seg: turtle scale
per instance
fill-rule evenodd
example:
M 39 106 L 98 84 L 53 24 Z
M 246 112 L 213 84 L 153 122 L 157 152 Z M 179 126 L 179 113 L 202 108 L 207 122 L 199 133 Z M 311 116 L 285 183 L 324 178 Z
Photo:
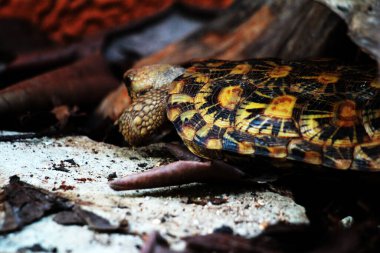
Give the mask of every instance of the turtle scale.
M 345 65 L 339 62 L 327 60 L 305 61 L 290 61 L 274 59 L 256 59 L 239 61 L 208 60 L 191 64 L 182 75 L 176 78 L 170 85 L 167 109 L 168 117 L 181 137 L 192 152 L 201 157 L 223 159 L 231 154 L 238 156 L 262 156 L 287 159 L 339 169 L 380 170 L 380 109 L 379 86 L 376 80 L 376 69 L 371 68 Z

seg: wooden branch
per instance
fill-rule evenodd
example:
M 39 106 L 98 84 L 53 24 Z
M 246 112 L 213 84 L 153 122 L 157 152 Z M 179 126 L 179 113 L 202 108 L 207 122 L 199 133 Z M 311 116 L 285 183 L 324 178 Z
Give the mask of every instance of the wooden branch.
M 29 110 L 38 109 L 45 109 L 64 104 L 73 105 L 95 104 L 110 91 L 118 86 L 118 82 L 113 77 L 109 71 L 106 63 L 101 55 L 97 54 L 87 57 L 79 61 L 67 66 L 21 82 L 1 90 L 0 91 L 0 115 L 23 113 Z
M 143 59 L 135 64 L 140 66 L 162 62 L 178 64 L 197 58 L 241 59 L 259 57 L 276 57 L 293 58 L 314 57 L 319 55 L 324 50 L 327 40 L 336 30 L 340 22 L 338 17 L 332 12 L 320 4 L 309 0 L 285 1 L 276 0 L 268 1 L 257 1 L 241 0 L 209 25 L 177 43 L 171 44 L 159 52 Z
M 243 54 L 239 55 L 239 58 L 249 58 L 274 57 L 290 59 L 309 58 L 323 56 L 325 50 L 330 38 L 334 36 L 337 30 L 342 23 L 337 15 L 324 6 L 318 3 L 310 1 L 277 1 L 278 3 L 271 5 L 271 13 L 277 17 L 276 21 L 264 31 L 264 33 L 244 50 Z
M 350 0 L 318 0 L 326 5 L 344 19 L 348 26 L 349 30 L 349 35 L 353 41 L 378 62 L 380 68 L 380 2 L 377 0 L 364 0 L 360 1 Z
M 188 61 L 194 58 L 209 58 L 226 51 L 229 47 L 239 47 L 244 48 L 247 43 L 249 43 L 262 32 L 270 23 L 273 18 L 268 11 L 268 7 L 264 5 L 264 0 L 255 1 L 247 0 L 242 0 L 237 2 L 217 19 L 208 25 L 179 42 L 170 45 L 158 52 L 137 62 L 135 66 L 140 66 L 163 62 L 169 63 L 178 64 Z

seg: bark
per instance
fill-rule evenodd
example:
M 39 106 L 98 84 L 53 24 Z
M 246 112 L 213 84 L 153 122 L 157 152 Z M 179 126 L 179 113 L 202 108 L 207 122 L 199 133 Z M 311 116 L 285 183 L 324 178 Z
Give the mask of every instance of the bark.
M 351 39 L 364 51 L 377 61 L 377 62 L 380 67 L 380 2 L 376 0 L 364 0 L 360 1 L 350 0 L 317 0 L 323 3 L 344 19 L 347 24 L 349 31 L 348 33 Z

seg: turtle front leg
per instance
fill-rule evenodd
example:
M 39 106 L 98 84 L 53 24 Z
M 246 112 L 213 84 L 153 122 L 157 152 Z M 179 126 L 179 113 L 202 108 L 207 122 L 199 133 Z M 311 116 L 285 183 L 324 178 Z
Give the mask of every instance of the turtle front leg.
M 162 137 L 166 132 L 167 134 L 168 123 L 166 115 L 166 109 L 167 89 L 163 88 L 158 89 L 153 89 L 134 99 L 133 103 L 127 108 L 115 123 L 118 124 L 120 133 L 122 134 L 129 145 L 138 146 L 151 142 L 158 136 Z
M 115 123 L 119 125 L 119 132 L 123 135 L 125 140 L 132 146 L 137 146 L 156 141 L 164 136 L 168 133 L 168 121 L 166 115 L 166 111 L 168 92 L 168 87 L 174 79 L 183 73 L 184 69 L 178 66 L 173 66 L 166 64 L 159 64 L 128 70 L 124 76 L 124 81 L 132 99 L 132 104 L 126 109 Z
M 157 167 L 145 172 L 132 175 L 119 179 L 114 180 L 109 183 L 111 188 L 118 191 L 122 190 L 143 189 L 168 186 L 178 185 L 196 182 L 208 182 L 239 181 L 244 179 L 245 173 L 235 167 L 220 161 L 179 161 Z

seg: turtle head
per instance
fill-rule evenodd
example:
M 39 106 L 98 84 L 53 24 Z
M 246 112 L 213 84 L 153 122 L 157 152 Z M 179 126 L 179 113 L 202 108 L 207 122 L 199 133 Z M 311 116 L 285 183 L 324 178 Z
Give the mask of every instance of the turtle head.
M 132 99 L 136 98 L 147 92 L 151 90 L 165 88 L 177 77 L 184 73 L 184 68 L 178 66 L 167 64 L 155 64 L 153 65 L 149 65 L 138 68 L 133 68 L 125 72 L 123 77 L 123 81 L 127 88 L 129 93 Z
M 133 146 L 137 146 L 151 142 L 153 142 L 167 134 L 167 125 L 166 108 L 168 92 L 168 85 L 177 77 L 181 75 L 184 71 L 182 67 L 165 64 L 157 64 L 129 70 L 124 75 L 124 81 L 130 95 L 132 102 L 125 110 L 116 122 L 118 124 L 120 132 L 128 143 Z

